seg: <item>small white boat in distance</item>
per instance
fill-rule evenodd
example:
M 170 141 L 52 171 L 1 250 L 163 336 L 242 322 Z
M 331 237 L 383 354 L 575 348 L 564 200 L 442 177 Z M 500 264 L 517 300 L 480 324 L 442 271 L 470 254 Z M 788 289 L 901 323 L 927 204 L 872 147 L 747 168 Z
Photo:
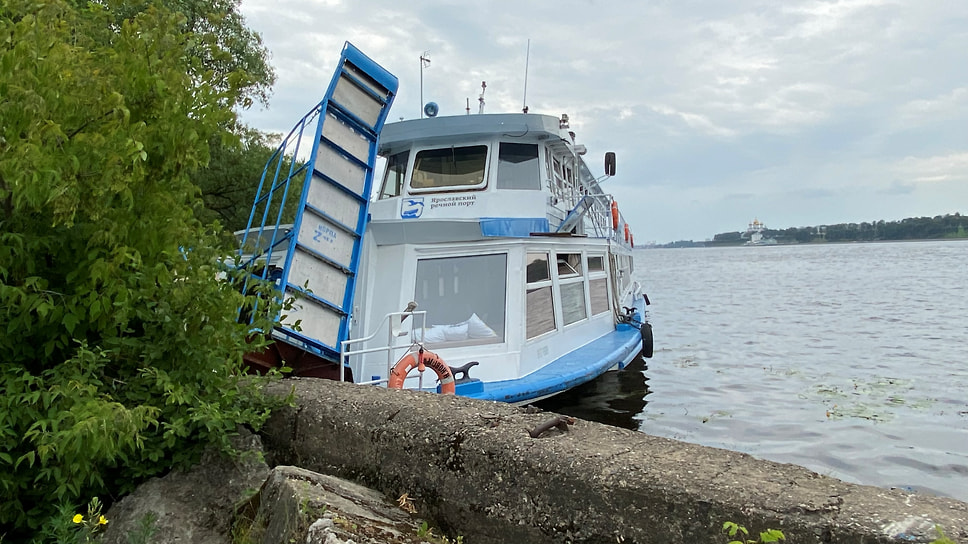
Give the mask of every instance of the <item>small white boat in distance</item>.
M 245 249 L 242 263 L 258 275 L 275 281 L 281 296 L 296 296 L 296 306 L 273 332 L 275 347 L 245 359 L 255 371 L 286 362 L 296 373 L 391 387 L 422 389 L 521 404 L 554 395 L 628 364 L 637 354 L 652 355 L 652 330 L 646 319 L 647 298 L 633 278 L 633 236 L 613 197 L 599 184 L 615 172 L 615 154 L 605 154 L 605 176 L 595 177 L 584 161 L 585 148 L 576 142 L 566 115 L 487 114 L 421 118 L 383 125 L 396 88 L 396 80 L 348 43 L 326 98 L 300 122 L 269 164 L 247 229 L 238 233 Z M 288 193 L 292 182 L 304 188 L 294 224 L 282 225 L 272 201 Z M 377 155 L 386 161 L 382 180 L 372 179 Z M 308 148 L 314 151 L 305 163 L 287 159 Z

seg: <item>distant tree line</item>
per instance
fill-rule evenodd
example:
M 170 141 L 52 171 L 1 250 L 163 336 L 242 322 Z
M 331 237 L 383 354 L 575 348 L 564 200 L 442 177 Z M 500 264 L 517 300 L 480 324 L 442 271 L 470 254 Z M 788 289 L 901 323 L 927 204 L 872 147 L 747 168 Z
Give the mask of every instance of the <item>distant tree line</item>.
M 779 230 L 765 229 L 762 234 L 766 238 L 774 238 L 780 244 L 864 241 L 877 241 L 968 238 L 968 217 L 957 213 L 943 216 L 908 218 L 897 221 L 881 221 L 802 227 L 793 227 Z M 715 235 L 712 241 L 707 241 L 705 246 L 730 245 L 742 244 L 749 240 L 749 233 L 735 231 Z

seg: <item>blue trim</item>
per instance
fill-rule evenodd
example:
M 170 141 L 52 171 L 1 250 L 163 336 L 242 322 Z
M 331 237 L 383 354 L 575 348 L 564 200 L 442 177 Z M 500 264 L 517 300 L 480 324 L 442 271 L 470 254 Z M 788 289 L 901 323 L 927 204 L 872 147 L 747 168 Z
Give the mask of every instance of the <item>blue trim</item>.
M 345 42 L 342 53 L 342 57 L 364 72 L 375 81 L 389 91 L 390 96 L 385 98 L 388 102 L 392 100 L 392 96 L 395 95 L 399 85 L 398 78 L 363 53 L 350 42 Z M 378 134 L 382 126 L 382 121 L 375 128 Z M 385 115 L 381 116 L 385 119 Z
M 325 359 L 335 362 L 339 360 L 339 351 L 333 349 L 317 340 L 292 330 L 278 327 L 274 331 L 281 334 L 287 338 L 289 343 L 297 347 L 301 348 L 319 355 Z
M 467 397 L 513 403 L 517 403 L 556 394 L 594 379 L 616 365 L 623 367 L 637 355 L 643 346 L 640 331 L 630 327 L 625 330 L 618 330 L 607 334 L 555 360 L 529 375 L 517 379 L 495 382 L 484 382 L 482 391 L 475 393 L 468 392 Z
M 290 283 L 285 286 L 287 290 L 294 292 L 298 297 L 313 301 L 320 306 L 324 306 L 343 317 L 347 315 L 346 311 L 338 306 L 333 302 L 318 296 L 310 292 L 306 291 L 301 287 Z M 278 328 L 289 330 L 284 327 L 280 327 Z
M 361 235 L 350 227 L 341 222 L 329 214 L 312 205 L 307 202 L 305 209 L 311 212 L 315 215 L 326 220 L 334 226 L 342 231 L 346 234 L 359 239 Z
M 545 218 L 481 218 L 480 223 L 482 236 L 489 237 L 500 237 L 527 238 L 533 233 L 545 233 L 550 231 L 549 221 Z
M 616 329 L 558 358 L 528 375 L 515 379 L 483 383 L 483 388 L 475 385 L 466 389 L 458 389 L 457 394 L 467 397 L 512 403 L 520 403 L 557 394 L 592 380 L 616 366 L 621 370 L 642 351 L 642 340 L 640 328 L 627 324 L 617 324 Z M 644 307 L 644 300 L 639 298 L 634 301 L 637 315 L 641 315 Z

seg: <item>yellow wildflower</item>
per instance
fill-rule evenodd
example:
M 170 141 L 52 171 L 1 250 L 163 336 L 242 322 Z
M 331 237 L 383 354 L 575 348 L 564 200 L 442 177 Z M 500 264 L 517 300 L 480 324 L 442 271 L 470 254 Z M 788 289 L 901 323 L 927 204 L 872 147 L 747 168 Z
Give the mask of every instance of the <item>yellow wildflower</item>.
M 83 521 L 83 515 L 81 514 L 76 514 L 73 518 L 73 523 L 78 524 L 82 523 Z
M 98 523 L 100 525 L 105 525 L 109 522 L 108 521 L 102 514 L 99 518 Z

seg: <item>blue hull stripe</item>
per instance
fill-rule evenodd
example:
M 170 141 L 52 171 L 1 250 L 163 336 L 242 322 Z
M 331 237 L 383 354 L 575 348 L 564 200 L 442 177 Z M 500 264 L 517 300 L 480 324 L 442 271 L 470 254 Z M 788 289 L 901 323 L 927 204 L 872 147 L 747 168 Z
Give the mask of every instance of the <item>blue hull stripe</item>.
M 468 397 L 515 403 L 556 394 L 594 379 L 616 365 L 625 365 L 641 351 L 642 344 L 641 333 L 637 328 L 627 327 L 620 328 L 597 339 L 557 359 L 536 371 L 519 379 L 484 383 L 483 391 L 467 394 Z

